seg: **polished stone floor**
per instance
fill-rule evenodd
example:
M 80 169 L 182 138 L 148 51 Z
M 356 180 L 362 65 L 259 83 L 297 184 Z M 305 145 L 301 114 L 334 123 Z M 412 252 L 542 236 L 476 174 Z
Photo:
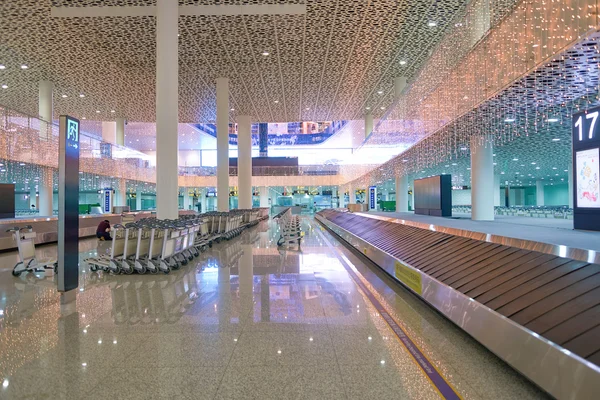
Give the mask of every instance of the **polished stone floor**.
M 384 399 L 439 399 L 437 391 L 349 274 L 341 259 L 352 268 L 463 399 L 534 399 L 546 396 L 448 321 L 345 248 L 309 217 L 302 222 L 306 235 L 301 246 L 279 251 L 275 243 L 278 236 L 274 223 L 265 222 L 233 240 L 219 244 L 186 267 L 167 275 L 113 275 L 91 272 L 82 262 L 76 302 L 61 306 L 53 278 L 30 275 L 14 278 L 11 273 L 16 253 L 0 253 L 0 399 Z M 96 239 L 80 243 L 81 260 L 95 253 Z M 55 245 L 38 249 L 41 255 L 55 255 Z

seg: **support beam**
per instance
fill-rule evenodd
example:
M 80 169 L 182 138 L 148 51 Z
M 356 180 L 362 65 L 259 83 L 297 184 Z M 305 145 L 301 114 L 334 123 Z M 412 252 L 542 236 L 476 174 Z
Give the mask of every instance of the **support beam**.
M 472 220 L 489 221 L 494 221 L 494 201 L 493 197 L 494 191 L 494 177 L 493 173 L 494 169 L 493 160 L 493 147 L 491 143 L 483 143 L 479 137 L 475 136 L 471 138 L 471 188 Z
M 125 119 L 123 118 L 116 118 L 115 144 L 119 145 L 120 146 L 124 146 L 125 140 Z
M 537 180 L 536 183 L 536 205 L 539 206 L 543 206 L 545 205 L 544 198 L 544 191 L 545 187 L 544 186 L 544 182 L 541 180 Z
M 408 194 L 408 177 L 405 175 L 401 176 L 396 176 L 396 212 L 408 212 L 409 195 Z
M 252 162 L 251 149 L 252 145 L 251 132 L 251 117 L 246 115 L 237 117 L 238 125 L 238 178 L 239 196 L 238 209 L 252 209 Z
M 51 124 L 53 119 L 53 83 L 49 81 L 39 81 L 39 117 L 41 120 L 39 134 L 40 140 L 48 140 L 48 138 L 52 136 Z
M 225 212 L 229 211 L 229 82 L 228 78 L 217 78 L 216 82 L 217 110 L 217 205 L 218 212 Z
M 157 178 L 156 193 L 157 219 L 176 219 L 178 215 L 178 139 L 177 135 L 178 125 L 178 17 L 178 2 L 171 0 L 157 0 L 156 13 L 157 48 L 156 65 L 156 124 L 157 132 L 156 137 L 157 158 L 156 172 Z
M 365 138 L 369 136 L 373 130 L 374 125 L 372 113 L 369 113 L 365 115 L 365 121 L 364 119 L 365 125 L 365 129 L 364 127 L 365 133 Z

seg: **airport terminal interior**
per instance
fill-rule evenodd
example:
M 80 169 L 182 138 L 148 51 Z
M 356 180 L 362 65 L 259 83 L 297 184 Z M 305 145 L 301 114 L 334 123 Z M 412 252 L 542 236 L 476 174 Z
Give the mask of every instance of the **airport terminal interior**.
M 600 395 L 600 8 L 595 0 L 13 0 L 0 3 L 0 399 L 597 399 Z

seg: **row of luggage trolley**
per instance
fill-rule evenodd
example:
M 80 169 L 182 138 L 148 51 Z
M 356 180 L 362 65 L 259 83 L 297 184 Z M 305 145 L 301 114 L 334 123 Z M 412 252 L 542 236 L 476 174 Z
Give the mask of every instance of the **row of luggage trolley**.
M 175 220 L 159 220 L 155 218 L 148 218 L 124 224 L 116 224 L 111 229 L 112 244 L 106 254 L 84 260 L 89 266 L 91 271 L 101 270 L 105 272 L 131 274 L 135 272 L 141 274 L 162 272 L 167 274 L 172 270 L 176 270 L 187 264 L 216 243 L 236 237 L 246 228 L 256 225 L 260 220 L 260 210 L 253 209 L 249 210 L 235 210 L 228 212 L 213 212 L 197 215 L 183 215 Z
M 292 215 L 291 209 L 287 208 L 274 217 L 278 224 L 279 232 L 280 236 L 277 242 L 278 247 L 282 247 L 297 243 L 299 247 L 304 234 L 301 228 L 300 218 L 296 215 Z

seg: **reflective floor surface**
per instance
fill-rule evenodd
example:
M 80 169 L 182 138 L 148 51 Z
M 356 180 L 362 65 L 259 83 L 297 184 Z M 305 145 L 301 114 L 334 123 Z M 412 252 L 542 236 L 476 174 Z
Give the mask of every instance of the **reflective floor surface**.
M 187 266 L 168 275 L 113 275 L 91 272 L 82 264 L 76 302 L 61 306 L 53 278 L 28 275 L 16 278 L 11 275 L 16 253 L 0 254 L 0 399 L 343 399 L 435 399 L 441 396 L 346 270 L 350 266 L 462 399 L 545 399 L 544 394 L 419 300 L 337 242 L 313 220 L 305 217 L 302 222 L 306 235 L 301 248 L 277 249 L 277 225 L 267 221 L 228 242 L 222 242 Z M 96 239 L 80 243 L 81 260 L 95 253 Z M 55 255 L 55 245 L 38 249 L 45 255 Z

